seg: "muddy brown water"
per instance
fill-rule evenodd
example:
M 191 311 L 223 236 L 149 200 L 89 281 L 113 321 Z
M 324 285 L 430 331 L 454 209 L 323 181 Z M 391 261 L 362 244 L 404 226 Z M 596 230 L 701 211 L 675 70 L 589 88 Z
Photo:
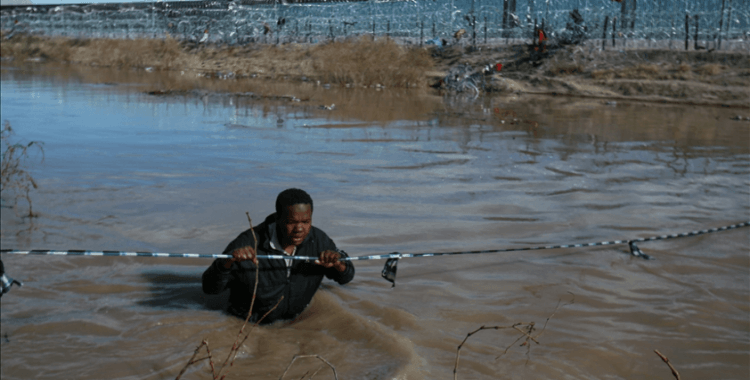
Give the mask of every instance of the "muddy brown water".
M 307 189 L 315 201 L 314 223 L 352 255 L 488 249 L 629 239 L 722 226 L 750 219 L 750 124 L 729 119 L 748 110 L 632 103 L 566 98 L 513 96 L 472 99 L 405 92 L 341 89 L 257 82 L 255 92 L 280 95 L 304 93 L 310 100 L 294 103 L 228 96 L 148 96 L 127 84 L 105 78 L 127 75 L 126 82 L 147 83 L 157 74 L 96 71 L 103 79 L 92 81 L 59 68 L 2 66 L 2 118 L 9 121 L 20 139 L 44 141 L 45 162 L 33 154 L 27 164 L 40 186 L 31 199 L 39 217 L 28 220 L 6 207 L 2 209 L 2 248 L 33 249 L 149 250 L 164 252 L 220 253 L 228 242 L 247 227 L 246 210 L 257 223 L 272 211 L 276 193 L 291 186 Z M 539 344 L 522 345 L 513 329 L 481 331 L 471 336 L 461 351 L 458 379 L 672 379 L 669 369 L 652 350 L 661 350 L 686 379 L 747 379 L 750 365 L 750 228 L 743 229 L 639 245 L 653 261 L 630 257 L 625 245 L 401 260 L 395 289 L 379 275 L 384 261 L 356 262 L 356 279 L 343 287 L 327 281 L 299 320 L 255 329 L 242 347 L 228 378 L 279 378 L 295 354 L 319 355 L 334 365 L 340 379 L 452 379 L 458 344 L 479 326 L 509 326 L 519 322 L 536 322 Z M 205 338 L 217 363 L 224 360 L 242 322 L 222 312 L 226 296 L 208 296 L 201 293 L 200 276 L 210 261 L 198 259 L 2 256 L 8 274 L 25 283 L 1 298 L 1 366 L 3 379 L 173 379 Z M 285 377 L 333 378 L 329 367 L 315 359 L 300 359 Z M 185 379 L 210 379 L 210 366 L 204 361 L 189 368 Z M 318 109 L 336 103 L 333 111 Z

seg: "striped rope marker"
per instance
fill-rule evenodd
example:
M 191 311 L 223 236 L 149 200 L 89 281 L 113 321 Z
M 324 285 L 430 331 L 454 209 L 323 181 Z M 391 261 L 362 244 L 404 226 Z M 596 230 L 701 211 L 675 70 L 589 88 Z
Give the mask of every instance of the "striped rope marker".
M 487 250 L 461 251 L 449 252 L 413 253 L 403 253 L 395 252 L 388 254 L 361 256 L 345 257 L 341 261 L 356 261 L 427 257 L 468 254 L 477 254 L 556 249 L 577 248 L 623 244 L 630 244 L 631 252 L 634 256 L 642 256 L 643 254 L 634 243 L 686 237 L 750 226 L 750 221 L 726 226 L 677 234 L 663 235 L 634 239 L 593 242 L 574 244 L 550 245 Z M 232 255 L 220 254 L 174 253 L 131 251 L 102 251 L 80 250 L 24 250 L 2 249 L 0 253 L 5 254 L 65 256 L 99 256 L 144 257 L 191 258 L 230 259 Z M 257 258 L 268 259 L 318 260 L 318 257 L 304 256 L 265 255 L 258 255 Z M 633 252 L 635 247 L 638 252 Z
M 631 255 L 649 260 L 650 256 L 642 252 L 636 243 L 687 237 L 750 226 L 750 221 L 727 226 L 681 233 L 625 240 L 618 240 L 572 244 L 552 245 L 486 250 L 446 252 L 418 253 L 411 254 L 395 252 L 388 254 L 347 257 L 343 257 L 341 261 L 387 260 L 381 275 L 395 286 L 395 281 L 398 259 L 471 254 L 478 254 L 557 249 L 577 248 L 623 244 L 629 245 Z M 126 251 L 57 250 L 23 250 L 1 249 L 0 253 L 7 254 L 35 255 L 70 256 L 95 256 L 142 257 L 195 258 L 230 259 L 232 255 L 219 254 L 173 253 Z M 257 258 L 264 259 L 286 259 L 316 261 L 318 257 L 304 256 L 266 255 L 258 255 Z

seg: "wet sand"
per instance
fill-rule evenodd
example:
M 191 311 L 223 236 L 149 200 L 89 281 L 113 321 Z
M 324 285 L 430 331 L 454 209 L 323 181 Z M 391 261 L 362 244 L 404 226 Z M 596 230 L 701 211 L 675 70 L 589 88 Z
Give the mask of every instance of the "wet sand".
M 2 113 L 23 139 L 44 141 L 46 161 L 31 168 L 41 188 L 32 197 L 40 217 L 28 220 L 2 209 L 2 248 L 102 249 L 216 253 L 247 226 L 245 210 L 258 222 L 271 212 L 277 192 L 293 185 L 308 189 L 315 200 L 314 222 L 351 255 L 503 248 L 635 238 L 720 226 L 747 220 L 750 210 L 750 132 L 747 122 L 731 119 L 745 110 L 522 95 L 494 97 L 442 97 L 431 94 L 253 82 L 253 94 L 296 95 L 300 102 L 207 93 L 202 96 L 152 96 L 138 84 L 153 81 L 150 73 L 39 67 L 24 68 L 2 67 Z M 334 364 L 341 379 L 430 379 L 451 377 L 459 343 L 479 326 L 509 326 L 518 322 L 536 322 L 537 333 L 554 312 L 537 344 L 512 344 L 520 334 L 511 329 L 483 331 L 472 336 L 461 352 L 458 378 L 670 378 L 669 369 L 652 351 L 659 348 L 686 378 L 744 379 L 750 362 L 750 276 L 750 236 L 747 228 L 702 236 L 640 244 L 653 262 L 631 257 L 625 245 L 573 249 L 400 260 L 396 288 L 379 277 L 383 261 L 357 263 L 356 279 L 345 287 L 326 282 L 300 320 L 256 329 L 242 348 L 229 378 L 278 378 L 295 354 L 318 354 Z M 223 360 L 242 322 L 223 313 L 224 297 L 202 295 L 199 277 L 209 262 L 191 259 L 23 257 L 3 255 L 8 274 L 26 283 L 2 297 L 2 378 L 153 379 L 174 378 L 203 339 L 208 339 L 214 356 Z M 295 366 L 288 379 L 321 370 L 316 377 L 331 377 L 326 365 L 312 359 Z M 192 367 L 184 378 L 211 378 L 206 362 Z

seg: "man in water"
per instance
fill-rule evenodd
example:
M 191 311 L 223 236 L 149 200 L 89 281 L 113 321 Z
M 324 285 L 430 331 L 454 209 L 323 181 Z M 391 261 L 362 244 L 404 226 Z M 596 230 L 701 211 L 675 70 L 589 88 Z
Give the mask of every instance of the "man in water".
M 305 191 L 292 188 L 279 193 L 276 202 L 276 213 L 269 215 L 264 222 L 253 228 L 257 238 L 257 255 L 315 256 L 318 260 L 266 259 L 256 257 L 255 242 L 252 231 L 248 229 L 231 242 L 223 253 L 234 257 L 230 259 L 216 259 L 204 273 L 202 279 L 203 291 L 208 294 L 217 294 L 230 288 L 229 312 L 242 318 L 247 316 L 252 299 L 255 282 L 256 264 L 259 268 L 257 293 L 250 320 L 257 321 L 274 307 L 283 295 L 283 300 L 263 319 L 262 323 L 295 318 L 306 308 L 319 286 L 324 275 L 340 284 L 345 284 L 353 279 L 355 270 L 351 261 L 340 261 L 348 254 L 337 249 L 333 241 L 321 230 L 312 226 L 313 201 Z

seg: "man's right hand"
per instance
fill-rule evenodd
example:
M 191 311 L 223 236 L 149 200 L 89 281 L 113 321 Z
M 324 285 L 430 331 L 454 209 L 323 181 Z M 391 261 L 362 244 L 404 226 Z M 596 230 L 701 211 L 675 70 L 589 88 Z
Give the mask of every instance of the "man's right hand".
M 240 262 L 250 260 L 256 265 L 258 265 L 255 251 L 251 246 L 244 247 L 238 248 L 231 252 L 231 255 L 234 257 L 231 259 L 227 259 L 224 264 L 225 269 L 230 269 L 232 264 L 235 262 Z

